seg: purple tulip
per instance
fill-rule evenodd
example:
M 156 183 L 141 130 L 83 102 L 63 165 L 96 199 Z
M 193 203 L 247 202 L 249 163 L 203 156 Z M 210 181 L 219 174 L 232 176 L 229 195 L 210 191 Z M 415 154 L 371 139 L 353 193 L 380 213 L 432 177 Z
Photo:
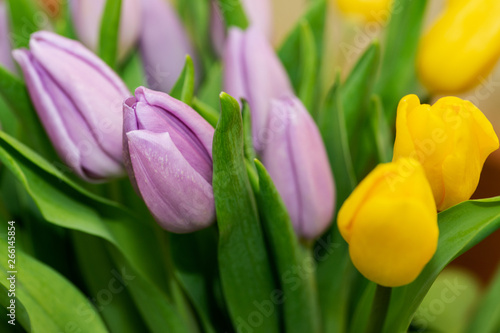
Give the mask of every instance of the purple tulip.
M 165 92 L 169 92 L 175 84 L 184 66 L 186 55 L 190 55 L 196 65 L 197 61 L 192 44 L 177 14 L 168 1 L 162 0 L 142 0 L 143 4 L 143 14 L 142 27 L 140 41 L 140 49 L 144 65 L 148 86 L 153 89 Z
M 98 50 L 98 45 L 100 36 L 101 22 L 106 0 L 70 0 L 70 7 L 73 21 L 78 38 L 82 41 L 82 43 L 95 52 Z M 118 58 L 122 61 L 128 53 L 133 49 L 139 37 L 141 24 L 141 0 L 122 0 L 121 16 L 119 37 Z
M 288 210 L 296 233 L 305 239 L 313 239 L 319 237 L 327 228 L 331 222 L 334 210 L 335 201 L 334 182 L 325 148 L 319 132 L 312 118 L 299 99 L 292 96 L 272 101 L 269 123 L 269 131 L 270 135 L 263 154 L 263 162 L 269 173 Z
M 195 231 L 209 226 L 215 220 L 215 208 L 212 184 L 213 165 L 212 160 L 212 144 L 214 129 L 199 114 L 186 104 L 166 94 L 141 87 L 135 91 L 136 96 L 127 100 L 124 105 L 124 158 L 126 167 L 133 184 L 160 225 L 166 230 L 177 233 L 186 233 Z
M 236 98 L 243 98 L 248 101 L 252 115 L 253 137 L 254 145 L 257 151 L 261 151 L 266 140 L 268 116 L 272 100 L 293 94 L 293 90 L 285 70 L 270 44 L 259 29 L 250 28 L 245 31 L 232 27 L 229 32 L 224 58 L 224 91 Z
M 22 69 L 30 95 L 39 117 L 59 155 L 84 180 L 97 181 L 122 174 L 122 103 L 130 94 L 123 82 L 105 63 L 78 42 L 62 37 L 50 32 L 42 31 L 32 34 L 29 46 L 30 50 L 22 49 L 13 51 L 14 57 Z
M 5 3 L 0 0 L 0 65 L 11 71 L 15 71 L 15 67 L 11 55 L 11 48 L 9 34 L 8 20 L 6 10 Z
M 242 0 L 241 2 L 246 13 L 250 25 L 258 29 L 270 40 L 272 35 L 272 29 L 271 4 L 269 0 Z M 211 30 L 212 40 L 215 49 L 220 55 L 223 51 L 226 36 L 225 31 L 225 25 L 223 21 L 223 17 L 220 6 L 217 0 L 212 1 L 211 22 Z M 230 8 L 225 9 L 230 11 Z

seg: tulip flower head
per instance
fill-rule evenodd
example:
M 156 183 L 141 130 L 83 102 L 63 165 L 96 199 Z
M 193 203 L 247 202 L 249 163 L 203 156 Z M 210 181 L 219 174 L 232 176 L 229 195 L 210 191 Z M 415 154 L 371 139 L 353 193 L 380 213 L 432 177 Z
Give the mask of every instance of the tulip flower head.
M 81 42 L 95 52 L 98 50 L 102 17 L 106 1 L 104 0 L 70 0 L 70 7 L 76 33 Z M 139 37 L 141 25 L 141 0 L 122 0 L 121 16 L 118 49 L 118 58 L 122 60 L 133 48 Z
M 214 129 L 195 111 L 185 104 L 164 93 L 157 92 L 141 87 L 134 92 L 136 96 L 127 100 L 124 105 L 124 159 L 131 181 L 160 225 L 166 230 L 177 233 L 192 232 L 209 226 L 215 220 L 215 206 L 212 185 L 212 144 Z
M 186 55 L 190 55 L 196 67 L 198 61 L 192 43 L 175 10 L 169 2 L 164 0 L 141 0 L 143 5 L 142 18 L 142 27 L 140 37 L 140 50 L 148 85 L 152 89 L 162 91 L 168 93 L 172 89 L 181 73 L 185 63 Z
M 325 148 L 318 129 L 310 115 L 297 97 L 286 97 L 281 99 L 273 101 L 270 113 L 268 132 L 269 137 L 264 149 L 262 160 L 269 173 L 289 212 L 296 233 L 303 238 L 312 239 L 319 237 L 327 228 L 331 222 L 334 210 L 335 200 L 334 182 Z
M 394 161 L 402 157 L 411 157 L 419 160 L 423 167 L 432 189 L 438 210 L 441 211 L 469 199 L 477 187 L 483 165 L 487 157 L 499 147 L 499 141 L 490 122 L 471 102 L 455 97 L 446 97 L 441 99 L 432 106 L 425 104 L 421 105 L 417 95 L 408 95 L 402 99 L 398 107 L 396 126 L 396 139 L 394 149 Z
M 420 78 L 428 89 L 436 93 L 456 94 L 466 91 L 483 82 L 492 70 L 500 57 L 500 5 L 500 1 L 494 0 L 471 0 L 469 1 L 450 1 L 446 10 L 421 40 L 417 57 L 417 65 Z
M 259 29 L 251 27 L 245 31 L 235 28 L 230 29 L 224 57 L 224 89 L 227 93 L 236 98 L 243 98 L 247 100 L 252 114 L 253 139 L 256 150 L 261 151 L 267 134 L 267 125 L 271 104 L 271 100 L 293 95 L 293 90 L 285 70 L 270 44 Z
M 9 29 L 6 10 L 5 3 L 1 0 L 0 1 L 0 65 L 11 71 L 15 70 L 14 62 L 13 62 L 11 54 L 11 48 L 9 34 Z
M 77 42 L 46 31 L 33 33 L 29 42 L 30 50 L 22 49 L 13 51 L 14 57 L 22 69 L 29 93 L 41 121 L 58 154 L 83 180 L 98 181 L 123 174 L 122 162 L 122 128 L 123 118 L 121 104 L 130 94 L 124 83 L 101 59 Z
M 392 0 L 337 0 L 337 5 L 341 12 L 347 15 L 361 18 L 365 21 L 373 21 L 383 17 L 387 19 L 389 13 L 391 8 Z
M 437 246 L 439 232 L 437 222 L 437 214 L 432 192 L 423 169 L 418 161 L 406 158 L 402 158 L 395 162 L 379 165 L 362 181 L 345 202 L 339 211 L 338 220 L 338 227 L 343 237 L 349 245 L 349 253 L 355 267 L 368 279 L 386 287 L 396 287 L 411 283 L 419 274 L 435 253 Z

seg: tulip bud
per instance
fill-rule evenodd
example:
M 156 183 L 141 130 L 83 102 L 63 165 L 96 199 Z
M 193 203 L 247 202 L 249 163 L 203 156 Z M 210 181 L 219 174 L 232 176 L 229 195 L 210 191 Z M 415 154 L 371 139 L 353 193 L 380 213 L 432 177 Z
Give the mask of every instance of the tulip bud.
M 414 159 L 402 158 L 395 162 L 379 165 L 362 181 L 345 202 L 338 213 L 338 226 L 342 236 L 349 245 L 350 256 L 355 267 L 368 279 L 386 287 L 396 287 L 411 283 L 419 274 L 435 253 L 437 247 L 439 230 L 438 230 L 436 209 L 431 189 L 420 164 Z
M 23 72 L 29 93 L 39 117 L 59 155 L 82 179 L 97 181 L 122 174 L 122 103 L 130 94 L 121 79 L 102 61 L 78 42 L 62 37 L 50 32 L 43 31 L 32 34 L 29 45 L 31 50 L 22 49 L 12 52 Z
M 224 90 L 233 97 L 247 99 L 252 115 L 253 139 L 256 150 L 261 151 L 265 140 L 268 117 L 272 99 L 293 95 L 293 89 L 283 66 L 269 43 L 258 28 L 250 28 L 245 31 L 235 28 L 230 28 L 224 56 Z
M 312 118 L 299 99 L 292 97 L 272 101 L 269 121 L 268 138 L 262 158 L 269 173 L 289 212 L 296 233 L 305 239 L 313 239 L 319 237 L 328 227 L 332 219 L 335 204 L 334 181 L 324 145 L 319 132 Z
M 215 220 L 215 206 L 212 185 L 213 164 L 212 159 L 212 144 L 214 129 L 200 115 L 187 105 L 164 93 L 157 92 L 141 87 L 135 91 L 136 96 L 127 100 L 124 105 L 124 158 L 126 167 L 132 182 L 159 224 L 166 230 L 177 233 L 186 233 L 195 231 L 209 226 Z
M 197 59 L 193 46 L 177 14 L 168 1 L 162 0 L 143 0 L 143 22 L 140 40 L 140 49 L 144 65 L 144 69 L 149 87 L 155 90 L 166 92 L 170 92 L 182 71 L 185 61 L 186 55 L 190 55 L 196 65 Z
M 70 0 L 70 7 L 73 21 L 78 38 L 82 41 L 82 43 L 95 52 L 98 51 L 102 18 L 105 6 L 106 0 Z M 141 0 L 122 0 L 121 16 L 118 49 L 118 58 L 122 61 L 135 45 L 139 36 L 141 27 Z
M 11 71 L 15 71 L 15 67 L 11 55 L 11 48 L 9 34 L 8 18 L 7 16 L 5 4 L 2 0 L 0 0 L 0 65 L 6 68 Z
M 418 160 L 422 164 L 432 189 L 438 210 L 441 211 L 469 199 L 477 187 L 483 165 L 488 155 L 499 148 L 499 141 L 490 122 L 471 102 L 455 97 L 448 97 L 442 98 L 432 106 L 425 104 L 421 105 L 417 95 L 408 95 L 402 99 L 398 107 L 396 125 L 396 139 L 394 149 L 394 161 L 402 157 L 410 157 Z
M 387 20 L 391 8 L 392 0 L 337 0 L 337 5 L 341 12 L 347 15 L 355 17 L 359 17 L 365 21 Z
M 260 29 L 263 34 L 270 40 L 272 36 L 272 25 L 271 4 L 269 0 L 241 0 L 241 3 L 244 9 L 250 25 Z M 231 10 L 231 8 L 221 8 L 217 0 L 212 1 L 211 24 L 211 34 L 214 47 L 218 54 L 222 54 L 226 35 L 222 12 Z
M 500 1 L 494 0 L 473 0 L 469 1 L 450 1 L 446 10 L 443 14 L 421 40 L 417 57 L 417 64 L 419 75 L 422 81 L 431 92 L 454 94 L 466 91 L 483 82 L 492 70 L 500 56 L 500 22 L 498 18 L 500 14 Z

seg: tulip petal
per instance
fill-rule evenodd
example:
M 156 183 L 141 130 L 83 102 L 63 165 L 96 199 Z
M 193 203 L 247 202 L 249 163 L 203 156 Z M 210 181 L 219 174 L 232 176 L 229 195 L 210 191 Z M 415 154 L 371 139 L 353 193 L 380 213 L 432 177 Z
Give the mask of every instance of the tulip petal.
M 9 36 L 9 30 L 6 9 L 4 2 L 0 1 L 0 65 L 4 67 L 13 72 L 16 70 L 11 55 L 11 48 Z
M 155 133 L 144 130 L 138 130 L 127 133 L 128 144 L 130 151 L 130 157 L 137 183 L 142 196 L 148 207 L 162 227 L 172 232 L 181 233 L 191 232 L 208 226 L 214 220 L 215 210 L 212 186 L 198 173 L 192 168 L 176 147 L 168 133 Z
M 272 102 L 269 126 L 270 138 L 264 150 L 263 160 L 273 180 L 289 211 L 296 232 L 303 237 L 310 239 L 317 237 L 327 228 L 332 220 L 335 200 L 333 178 L 323 142 L 314 121 L 298 99 L 294 98 L 288 98 Z
M 145 72 L 149 88 L 165 92 L 169 92 L 175 84 L 184 66 L 186 55 L 190 55 L 196 67 L 197 62 L 197 58 L 190 40 L 182 24 L 175 11 L 168 1 L 160 0 L 142 0 L 143 4 L 142 16 L 143 15 L 141 36 L 140 39 L 140 49 L 145 68 Z
M 59 87 L 78 108 L 81 115 L 89 125 L 102 148 L 117 161 L 121 161 L 122 131 L 122 104 L 125 97 L 130 95 L 120 79 L 103 63 L 89 51 L 82 47 L 79 43 L 68 40 L 51 33 L 43 32 L 33 34 L 30 44 L 32 54 L 43 68 L 57 83 Z M 105 115 L 103 110 L 108 111 Z

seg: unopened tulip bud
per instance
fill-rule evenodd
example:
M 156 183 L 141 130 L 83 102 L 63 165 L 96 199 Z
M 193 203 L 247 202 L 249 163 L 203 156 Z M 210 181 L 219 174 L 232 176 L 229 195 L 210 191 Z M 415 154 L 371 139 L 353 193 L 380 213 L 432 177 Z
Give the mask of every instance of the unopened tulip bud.
M 213 164 L 212 159 L 212 144 L 214 129 L 195 111 L 187 105 L 164 93 L 157 92 L 141 87 L 134 92 L 136 96 L 127 100 L 124 105 L 124 156 L 125 164 L 131 180 L 159 224 L 166 230 L 177 233 L 186 233 L 195 231 L 209 226 L 215 220 L 215 206 L 212 185 Z
M 408 284 L 415 280 L 425 266 L 433 256 L 437 248 L 439 230 L 438 229 L 436 208 L 430 186 L 425 176 L 424 171 L 418 161 L 412 159 L 402 158 L 395 162 L 379 165 L 362 181 L 345 202 L 339 211 L 338 220 L 338 227 L 343 237 L 349 245 L 349 253 L 355 267 L 368 279 L 386 287 L 395 287 Z
M 233 97 L 246 99 L 249 104 L 252 116 L 253 138 L 255 148 L 260 152 L 264 146 L 261 142 L 265 141 L 266 131 L 272 99 L 293 95 L 293 89 L 286 72 L 275 52 L 260 30 L 252 27 L 245 31 L 235 28 L 230 28 L 224 56 L 224 90 Z
M 83 179 L 97 181 L 122 174 L 122 102 L 131 95 L 123 82 L 108 66 L 93 53 L 84 47 L 79 42 L 62 37 L 50 32 L 43 31 L 32 34 L 29 45 L 31 50 L 22 49 L 13 51 L 14 57 L 22 69 L 31 98 L 41 121 L 58 154 Z
M 456 97 L 446 97 L 441 99 L 432 106 L 425 104 L 421 105 L 417 95 L 408 95 L 402 99 L 398 107 L 396 127 L 396 139 L 394 149 L 394 160 L 404 157 L 410 157 L 418 160 L 422 164 L 433 191 L 434 196 L 438 210 L 441 211 L 469 199 L 477 187 L 483 165 L 487 157 L 499 147 L 499 141 L 491 124 L 481 111 L 470 102 Z
M 444 13 L 423 37 L 420 43 L 417 59 L 417 65 L 420 78 L 428 89 L 436 93 L 454 94 L 466 91 L 483 82 L 491 72 L 500 57 L 500 1 L 494 0 L 481 0 L 459 1 L 450 1 Z
M 95 52 L 98 50 L 100 37 L 101 26 L 106 0 L 71 0 L 70 5 L 71 13 L 77 36 L 82 42 L 82 43 Z M 118 50 L 118 58 L 123 60 L 135 45 L 139 37 L 141 26 L 141 0 L 122 0 Z
M 186 57 L 186 55 L 190 55 L 195 65 L 197 64 L 197 56 L 194 51 L 194 47 L 175 10 L 168 1 L 162 0 L 142 0 L 143 4 L 143 11 L 142 27 L 140 39 L 140 49 L 147 81 L 148 85 L 151 89 L 162 91 L 168 93 L 172 89 L 183 69 Z
M 263 155 L 263 162 L 269 173 L 289 212 L 296 233 L 303 238 L 312 239 L 319 237 L 327 228 L 332 220 L 335 203 L 334 181 L 324 145 L 319 132 L 312 118 L 301 102 L 295 97 L 289 97 L 273 101 L 271 109 L 266 143 Z
M 15 69 L 11 54 L 11 47 L 9 35 L 9 24 L 5 4 L 2 0 L 0 0 L 0 65 L 6 68 L 11 71 L 14 71 Z

